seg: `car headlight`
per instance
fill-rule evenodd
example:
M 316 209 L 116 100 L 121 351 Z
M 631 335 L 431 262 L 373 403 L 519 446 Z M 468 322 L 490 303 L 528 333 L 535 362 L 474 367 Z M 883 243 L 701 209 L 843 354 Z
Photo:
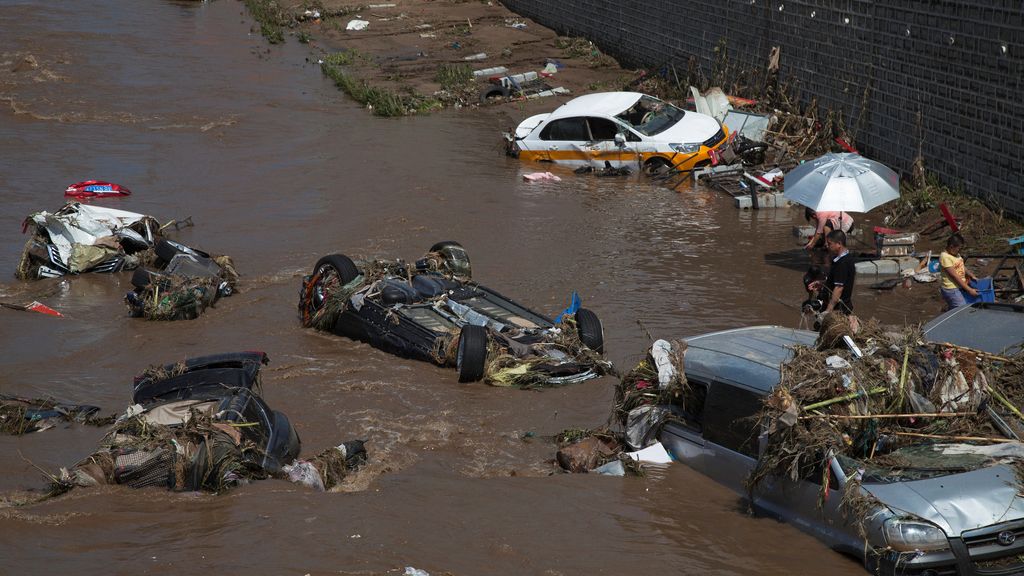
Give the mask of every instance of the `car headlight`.
M 698 152 L 701 146 L 701 143 L 670 143 L 669 147 L 677 152 L 682 153 L 694 153 Z
M 902 551 L 928 551 L 945 549 L 949 548 L 948 541 L 944 532 L 933 524 L 920 520 L 904 518 L 890 518 L 884 522 L 883 531 L 888 545 L 895 550 Z

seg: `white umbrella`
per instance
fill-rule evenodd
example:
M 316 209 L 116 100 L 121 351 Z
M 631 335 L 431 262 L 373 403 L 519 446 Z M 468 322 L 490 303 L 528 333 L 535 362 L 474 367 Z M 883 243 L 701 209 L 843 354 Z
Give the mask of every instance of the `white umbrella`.
M 880 163 L 852 153 L 829 153 L 797 166 L 784 176 L 784 198 L 818 211 L 865 212 L 899 197 L 899 177 L 894 171 Z

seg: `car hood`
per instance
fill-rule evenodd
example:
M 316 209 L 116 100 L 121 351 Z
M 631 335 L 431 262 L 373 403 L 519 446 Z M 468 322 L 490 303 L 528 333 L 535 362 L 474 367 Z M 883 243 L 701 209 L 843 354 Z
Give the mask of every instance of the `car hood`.
M 1017 496 L 1020 489 L 1014 469 L 1003 465 L 997 465 L 967 472 L 922 480 L 888 483 L 869 483 L 861 486 L 897 514 L 906 513 L 936 524 L 950 537 L 959 537 L 962 532 L 1004 522 L 1024 519 L 1024 499 Z
M 673 143 L 701 143 L 714 136 L 722 128 L 717 120 L 710 116 L 694 112 L 687 112 L 681 120 L 667 130 L 653 136 L 651 138 L 661 141 Z

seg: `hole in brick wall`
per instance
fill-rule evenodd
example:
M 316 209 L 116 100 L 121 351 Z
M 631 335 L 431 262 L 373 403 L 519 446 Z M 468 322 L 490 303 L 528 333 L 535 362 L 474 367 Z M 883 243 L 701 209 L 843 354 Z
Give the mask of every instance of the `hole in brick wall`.
M 850 24 L 850 18 L 848 17 L 844 17 L 843 19 L 843 23 L 847 25 Z
M 778 9 L 781 13 L 784 9 L 784 5 L 782 4 L 780 4 L 778 8 Z
M 816 11 L 811 11 L 810 16 L 811 18 L 815 18 L 816 14 Z
M 1008 45 L 1004 43 L 1005 44 L 1001 44 L 1000 49 L 1002 54 L 1008 54 L 1008 49 L 1009 49 Z

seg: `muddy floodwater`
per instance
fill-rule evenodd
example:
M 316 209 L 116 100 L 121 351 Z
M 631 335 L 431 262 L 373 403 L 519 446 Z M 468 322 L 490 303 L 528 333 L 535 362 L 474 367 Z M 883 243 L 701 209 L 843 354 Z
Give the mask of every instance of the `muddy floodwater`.
M 96 404 L 111 414 L 129 403 L 132 376 L 148 366 L 208 353 L 263 349 L 272 359 L 262 378 L 269 405 L 288 414 L 301 436 L 306 456 L 350 438 L 366 438 L 371 462 L 336 492 L 318 493 L 278 480 L 262 481 L 219 496 L 112 487 L 79 490 L 42 504 L 0 508 L 0 556 L 5 574 L 402 574 L 408 565 L 437 574 L 862 574 L 862 568 L 788 525 L 746 515 L 740 498 L 682 465 L 650 468 L 646 478 L 554 474 L 552 436 L 569 427 L 598 428 L 610 413 L 615 380 L 609 377 L 559 389 L 528 391 L 458 383 L 454 371 L 391 356 L 366 345 L 300 328 L 295 309 L 301 278 L 324 253 L 417 258 L 438 240 L 457 240 L 469 250 L 477 280 L 550 315 L 565 307 L 574 289 L 605 323 L 607 355 L 622 370 L 640 358 L 651 340 L 761 323 L 797 326 L 800 299 L 802 264 L 791 227 L 802 222 L 798 210 L 737 211 L 723 194 L 686 185 L 675 191 L 637 179 L 578 177 L 565 170 L 561 182 L 525 183 L 521 175 L 538 169 L 502 155 L 499 131 L 523 117 L 515 105 L 388 120 L 376 119 L 337 91 L 307 59 L 309 48 L 294 41 L 268 51 L 239 2 L 0 1 L 0 299 L 16 303 L 40 298 L 66 318 L 0 309 L 0 393 Z M 194 226 L 176 233 L 180 242 L 233 257 L 242 277 L 239 291 L 196 320 L 162 324 L 127 318 L 123 300 L 131 274 L 89 275 L 24 284 L 12 278 L 23 244 L 21 222 L 29 213 L 60 208 L 67 184 L 93 178 L 122 183 L 134 194 L 100 204 L 153 215 L 162 222 L 191 216 Z M 44 488 L 44 475 L 90 454 L 103 430 L 73 427 L 0 440 L 0 492 Z M 938 304 L 899 293 L 876 294 L 861 288 L 854 297 L 860 313 L 913 322 L 937 311 Z

